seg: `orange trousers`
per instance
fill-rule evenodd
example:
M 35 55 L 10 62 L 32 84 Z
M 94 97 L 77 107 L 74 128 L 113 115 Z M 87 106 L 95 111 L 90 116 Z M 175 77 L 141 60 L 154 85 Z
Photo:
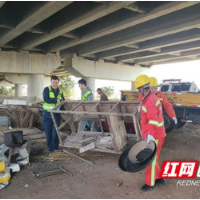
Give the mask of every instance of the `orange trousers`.
M 156 139 L 155 142 L 157 146 L 157 150 L 156 155 L 153 161 L 145 170 L 145 184 L 149 185 L 150 186 L 154 186 L 155 184 L 155 180 L 158 179 L 159 179 L 160 174 L 161 170 L 159 166 L 158 161 L 161 149 L 164 143 L 164 139 L 166 138 L 162 138 L 160 139 Z

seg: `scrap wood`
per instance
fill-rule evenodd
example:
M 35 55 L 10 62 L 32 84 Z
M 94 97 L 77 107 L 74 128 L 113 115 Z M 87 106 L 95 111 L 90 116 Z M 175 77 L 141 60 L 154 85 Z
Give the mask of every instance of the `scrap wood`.
M 11 118 L 12 125 L 13 127 L 24 128 L 32 128 L 36 119 L 36 115 L 32 110 L 28 110 L 21 106 L 14 106 L 12 105 L 8 107 L 9 108 L 5 110 L 5 115 Z

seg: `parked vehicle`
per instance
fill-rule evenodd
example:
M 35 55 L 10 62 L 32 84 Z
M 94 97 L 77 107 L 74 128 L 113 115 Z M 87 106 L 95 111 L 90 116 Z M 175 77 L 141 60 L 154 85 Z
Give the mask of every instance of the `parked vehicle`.
M 165 92 L 165 94 L 168 100 L 172 105 L 176 114 L 178 120 L 178 124 L 176 126 L 174 123 L 169 117 L 165 111 L 164 109 L 163 111 L 163 115 L 164 119 L 165 129 L 167 133 L 171 132 L 174 129 L 182 128 L 186 123 L 189 123 L 200 124 L 200 94 L 198 89 L 195 83 L 193 82 L 179 82 L 182 80 L 178 80 L 178 83 L 175 83 L 175 80 L 169 83 L 166 83 L 166 79 L 160 86 L 160 91 Z M 133 101 L 137 100 L 138 96 L 138 93 L 134 91 L 121 91 L 121 100 L 124 101 Z
M 199 90 L 194 82 L 181 82 L 181 79 L 165 79 L 167 80 L 163 80 L 163 83 L 159 85 L 159 91 L 164 92 L 175 92 L 186 93 L 190 92 L 195 93 L 199 93 Z

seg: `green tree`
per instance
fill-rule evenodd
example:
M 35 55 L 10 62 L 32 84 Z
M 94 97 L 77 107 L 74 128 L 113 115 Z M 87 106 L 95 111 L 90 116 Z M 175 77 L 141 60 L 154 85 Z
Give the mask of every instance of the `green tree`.
M 8 93 L 8 89 L 2 86 L 0 88 L 0 94 L 2 94 L 7 95 Z
M 13 95 L 15 91 L 15 89 L 16 88 L 12 87 L 8 89 L 8 93 Z
M 66 77 L 61 77 L 60 80 L 60 87 L 66 99 L 67 98 L 73 98 L 75 94 L 74 89 L 75 82 L 74 82 L 70 76 L 64 76 Z
M 101 89 L 107 96 L 109 99 L 114 93 L 114 88 L 110 86 L 106 87 L 102 87 Z

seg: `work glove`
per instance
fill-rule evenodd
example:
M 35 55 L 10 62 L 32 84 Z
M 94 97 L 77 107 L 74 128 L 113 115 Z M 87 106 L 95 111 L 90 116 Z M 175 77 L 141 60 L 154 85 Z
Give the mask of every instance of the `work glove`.
M 155 141 L 155 139 L 152 135 L 148 134 L 147 137 L 147 143 L 149 143 L 151 141 Z
M 177 118 L 176 117 L 172 117 L 173 120 L 175 124 L 179 123 L 177 122 Z
M 140 112 L 141 106 L 138 106 L 137 108 L 138 114 Z

